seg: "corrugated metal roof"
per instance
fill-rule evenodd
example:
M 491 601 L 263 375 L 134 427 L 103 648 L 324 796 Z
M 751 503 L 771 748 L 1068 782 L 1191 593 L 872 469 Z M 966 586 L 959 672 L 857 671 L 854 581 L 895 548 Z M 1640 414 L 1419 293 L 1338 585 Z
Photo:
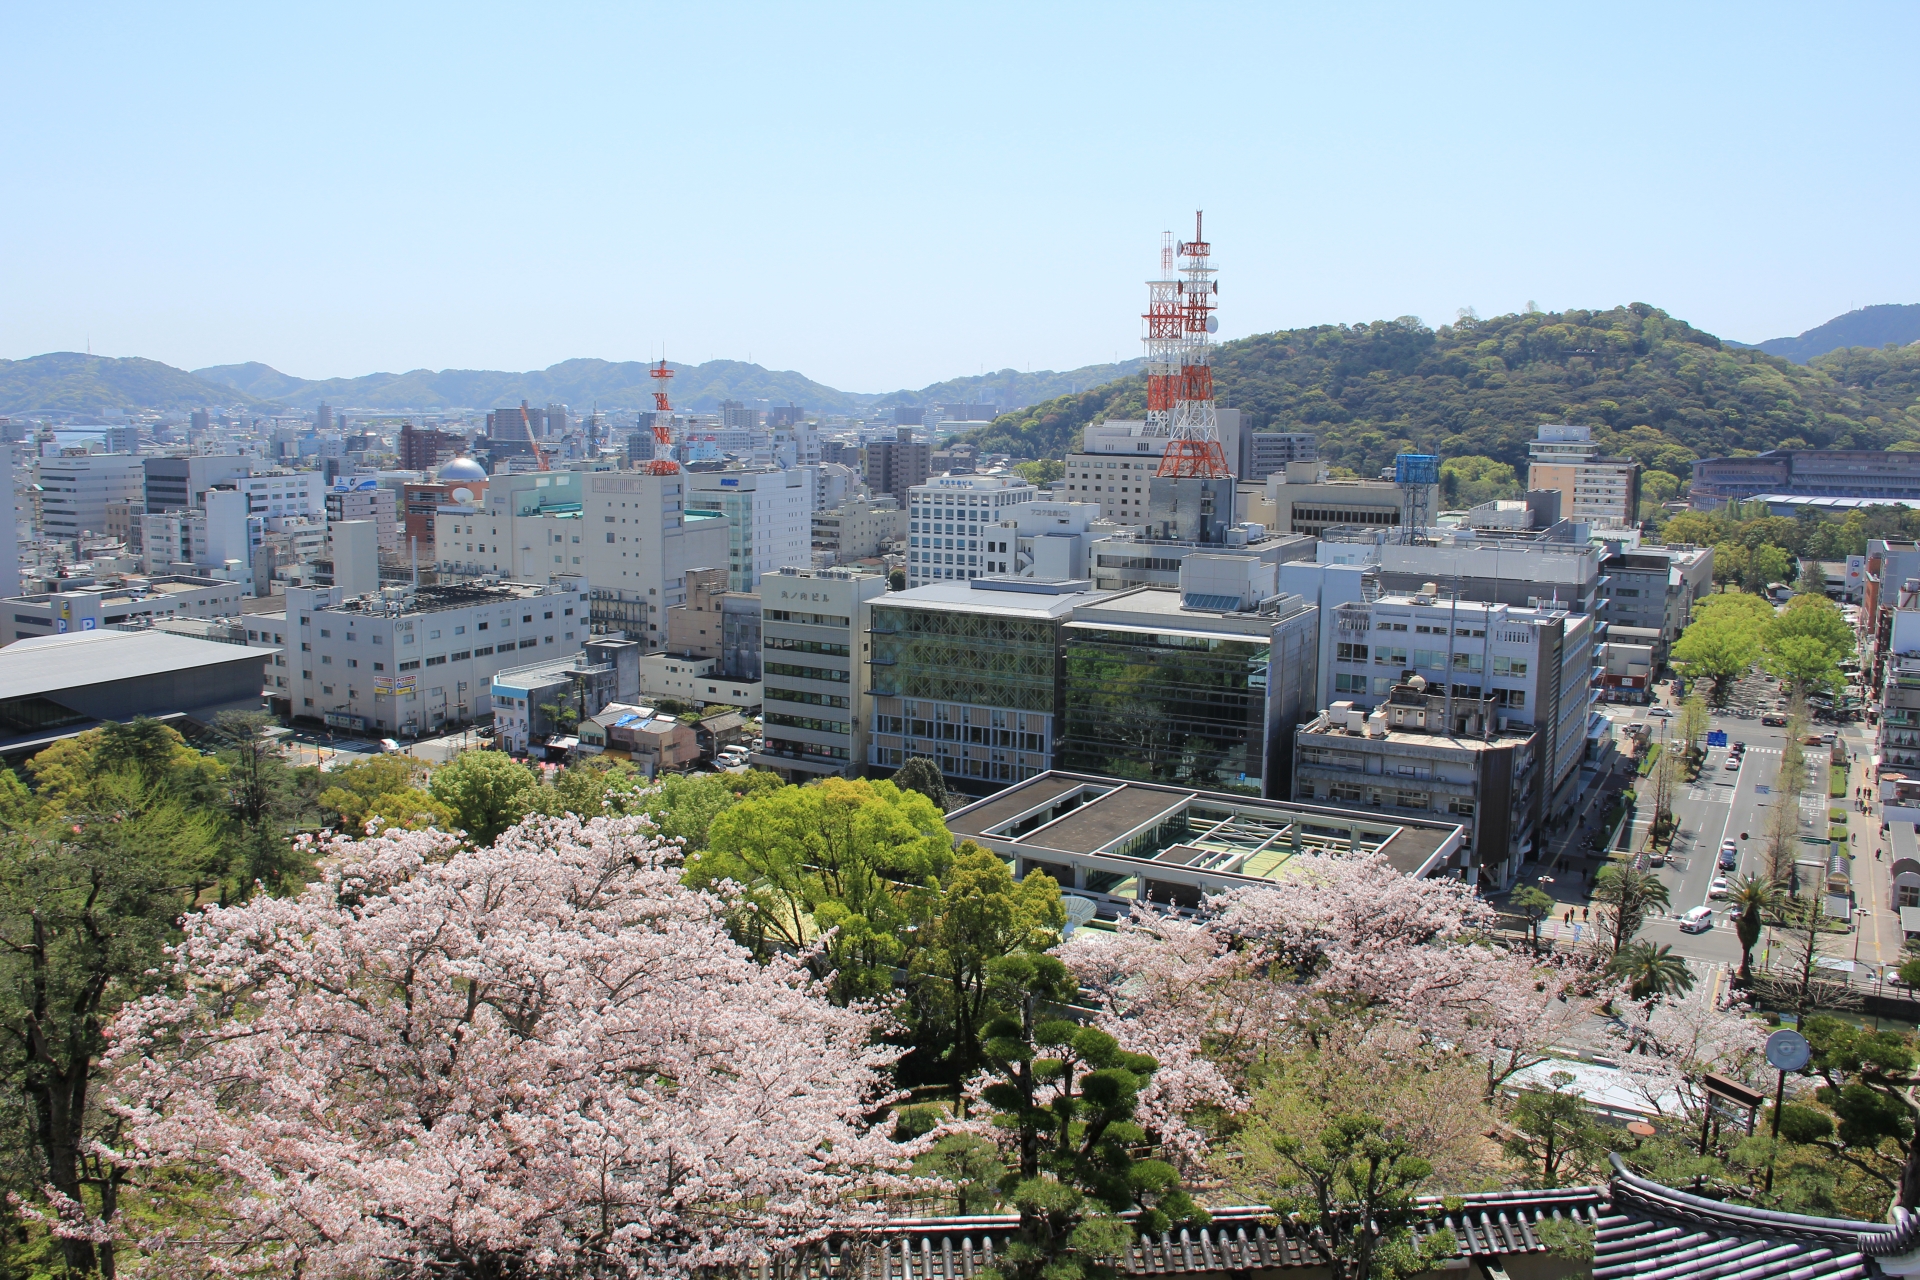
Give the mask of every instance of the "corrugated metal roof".
M 0 699 L 23 697 L 65 689 L 250 661 L 260 667 L 280 649 L 263 647 L 248 648 L 187 637 L 160 631 L 124 631 L 100 630 L 19 640 L 0 650 Z

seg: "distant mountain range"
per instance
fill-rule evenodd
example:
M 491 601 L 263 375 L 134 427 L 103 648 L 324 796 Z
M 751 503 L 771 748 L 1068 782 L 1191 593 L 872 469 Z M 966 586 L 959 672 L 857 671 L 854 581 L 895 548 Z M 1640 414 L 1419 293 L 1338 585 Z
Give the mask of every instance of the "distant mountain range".
M 1760 351 L 1804 364 L 1818 356 L 1849 347 L 1881 347 L 1890 343 L 1908 345 L 1920 340 L 1920 304 L 1881 304 L 1856 309 L 1792 338 L 1777 338 L 1753 345 Z M 1734 347 L 1748 344 L 1728 343 Z
M 651 406 L 656 385 L 646 363 L 574 359 L 538 371 L 426 370 L 321 380 L 298 379 L 256 362 L 183 371 L 151 360 L 53 353 L 17 361 L 0 361 L 0 413 L 58 412 L 89 413 L 105 408 L 188 409 L 207 405 L 311 409 L 324 401 L 339 409 L 390 412 L 471 409 L 559 401 L 582 413 L 594 405 L 606 411 L 627 411 Z M 748 362 L 717 360 L 697 365 L 669 364 L 676 371 L 670 390 L 676 408 L 713 411 L 723 400 L 788 402 L 816 412 L 857 413 L 879 406 L 990 402 L 1005 411 L 1077 391 L 1137 372 L 1141 360 L 1089 366 L 1064 372 L 1003 370 L 882 394 L 842 392 L 790 371 L 774 371 Z

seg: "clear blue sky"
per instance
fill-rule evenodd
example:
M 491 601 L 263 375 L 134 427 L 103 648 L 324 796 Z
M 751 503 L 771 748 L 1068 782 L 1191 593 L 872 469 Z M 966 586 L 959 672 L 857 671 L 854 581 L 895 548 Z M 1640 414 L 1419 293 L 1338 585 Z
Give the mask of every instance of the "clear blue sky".
M 1159 235 L 1203 208 L 1222 274 L 1221 336 L 1415 313 L 1435 325 L 1456 315 L 1647 301 L 1724 336 L 1750 341 L 1799 332 L 1859 304 L 1920 301 L 1914 237 L 1920 5 L 1831 5 L 951 5 L 79 5 L 15 2 L 1 7 L 0 357 L 85 348 L 191 367 L 256 359 L 308 378 L 422 367 L 536 368 L 564 358 L 749 358 L 851 390 L 882 391 L 993 367 L 1060 368 L 1138 354 L 1138 318 Z

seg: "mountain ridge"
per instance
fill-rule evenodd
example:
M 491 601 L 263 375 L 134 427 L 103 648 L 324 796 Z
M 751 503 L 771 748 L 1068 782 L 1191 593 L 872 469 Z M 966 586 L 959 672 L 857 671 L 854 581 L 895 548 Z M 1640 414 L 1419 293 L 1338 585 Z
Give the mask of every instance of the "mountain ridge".
M 1793 337 L 1771 339 L 1752 345 L 1758 350 L 1802 364 L 1837 350 L 1855 347 L 1879 348 L 1889 344 L 1908 345 L 1920 340 L 1920 304 L 1877 304 L 1853 310 Z

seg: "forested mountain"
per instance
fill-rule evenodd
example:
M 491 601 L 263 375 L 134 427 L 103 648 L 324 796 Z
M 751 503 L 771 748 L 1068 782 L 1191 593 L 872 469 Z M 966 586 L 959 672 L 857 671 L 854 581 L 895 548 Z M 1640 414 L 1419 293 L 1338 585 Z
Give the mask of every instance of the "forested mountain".
M 522 398 L 538 405 L 557 400 L 582 410 L 593 404 L 612 411 L 651 407 L 655 386 L 645 362 L 574 359 L 541 370 L 521 373 L 481 370 L 418 370 L 322 380 L 295 379 L 259 362 L 195 370 L 196 377 L 235 388 L 255 398 L 310 409 L 324 400 L 338 407 L 393 410 L 516 405 Z M 1020 372 L 1010 369 L 940 382 L 921 389 L 877 394 L 840 391 L 790 371 L 774 371 L 743 361 L 715 360 L 696 365 L 668 362 L 676 374 L 670 390 L 676 407 L 709 412 L 725 400 L 768 400 L 777 405 L 793 403 L 816 412 L 856 414 L 880 406 L 968 402 L 1008 406 L 1032 404 L 1070 390 L 1101 384 L 1139 369 L 1140 360 L 1063 371 Z
M 1880 347 L 1890 343 L 1905 345 L 1920 341 L 1920 304 L 1899 305 L 1885 304 L 1856 309 L 1792 338 L 1778 338 L 1756 344 L 1758 350 L 1804 364 L 1818 356 L 1847 347 Z
M 1873 448 L 1920 447 L 1920 348 L 1844 350 L 1801 365 L 1749 348 L 1735 348 L 1645 303 L 1599 311 L 1512 314 L 1428 329 L 1412 318 L 1358 325 L 1329 325 L 1258 335 L 1221 345 L 1214 379 L 1220 404 L 1242 410 L 1254 429 L 1315 431 L 1323 460 L 1372 476 L 1406 450 L 1489 457 L 1522 468 L 1539 422 L 1589 423 L 1606 446 L 1683 477 L 1693 457 L 1803 445 Z M 975 435 L 984 446 L 1028 457 L 1060 457 L 1088 422 L 1142 415 L 1145 381 L 1138 375 L 1004 416 Z
M 138 358 L 111 358 L 59 351 L 16 361 L 0 360 L 0 413 L 56 412 L 89 413 L 105 408 L 147 407 L 162 409 L 184 409 L 211 404 L 252 403 L 251 396 L 211 383 L 160 362 Z

